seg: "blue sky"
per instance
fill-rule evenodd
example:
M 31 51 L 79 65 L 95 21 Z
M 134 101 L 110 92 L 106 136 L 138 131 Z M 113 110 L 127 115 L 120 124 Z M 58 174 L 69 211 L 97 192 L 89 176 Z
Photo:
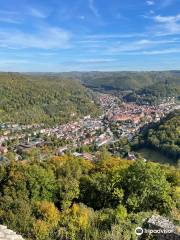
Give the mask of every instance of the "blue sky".
M 180 0 L 28 0 L 0 0 L 0 71 L 33 71 L 48 72 L 100 70 L 104 71 L 139 70 L 159 70 L 180 69 Z

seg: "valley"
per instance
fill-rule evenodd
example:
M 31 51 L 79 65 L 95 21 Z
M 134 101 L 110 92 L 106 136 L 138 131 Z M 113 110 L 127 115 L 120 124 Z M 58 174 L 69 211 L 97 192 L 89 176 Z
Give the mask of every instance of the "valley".
M 110 93 L 93 92 L 84 88 L 75 80 L 65 80 L 57 79 L 53 76 L 49 78 L 47 75 L 45 80 L 41 79 L 42 76 L 31 77 L 29 81 L 29 75 L 22 75 L 20 81 L 17 74 L 10 76 L 6 75 L 6 82 L 1 81 L 1 85 L 6 89 L 11 86 L 15 86 L 11 90 L 16 100 L 9 103 L 11 104 L 8 108 L 14 107 L 13 114 L 14 118 L 9 122 L 3 121 L 5 114 L 10 121 L 11 112 L 5 110 L 6 106 L 2 97 L 1 102 L 1 116 L 0 130 L 1 134 L 0 139 L 1 146 L 0 150 L 1 156 L 1 161 L 9 161 L 8 156 L 13 155 L 16 160 L 23 160 L 27 159 L 29 154 L 36 150 L 40 159 L 46 159 L 42 149 L 43 147 L 51 147 L 51 155 L 55 154 L 62 155 L 66 153 L 70 153 L 76 156 L 80 156 L 89 151 L 89 159 L 95 158 L 96 152 L 103 147 L 107 148 L 112 154 L 127 158 L 127 160 L 133 151 L 131 144 L 138 135 L 143 127 L 149 124 L 156 123 L 179 107 L 174 97 L 168 97 L 168 101 L 164 100 L 157 105 L 138 104 L 134 102 L 125 102 L 119 97 Z M 76 101 L 78 101 L 77 109 L 83 109 L 79 115 L 74 108 L 71 108 L 71 103 L 59 105 L 58 91 L 56 93 L 56 84 L 61 91 L 62 86 L 64 90 L 63 96 L 67 95 L 69 91 L 72 91 L 70 98 L 73 99 L 73 104 L 77 104 Z M 22 101 L 25 96 L 29 98 L 29 105 L 22 107 L 19 109 L 17 101 Z M 16 96 L 16 91 L 21 87 L 23 91 L 23 80 L 27 92 L 27 86 L 33 95 L 20 91 Z M 36 93 L 37 84 L 40 84 L 42 81 L 42 86 L 40 92 Z M 77 93 L 81 91 L 86 102 L 81 102 L 83 101 Z M 51 87 L 53 83 L 53 87 L 50 91 L 51 96 L 48 94 L 46 86 Z M 117 146 L 121 140 L 126 142 L 123 146 Z M 31 109 L 41 109 L 33 113 Z M 42 106 L 46 103 L 47 112 Z M 7 92 L 7 95 L 9 90 L 4 90 L 3 95 Z M 73 83 L 73 90 L 70 89 Z M 28 84 L 32 83 L 31 88 Z M 46 94 L 49 98 L 45 99 Z M 19 118 L 18 122 L 15 116 Z M 137 158 L 134 156 L 133 161 Z M 85 93 L 89 94 L 85 97 Z M 67 108 L 67 111 L 62 110 Z
M 124 1 L 112 0 L 69 0 L 65 1 L 59 0 L 0 0 L 0 240 L 180 240 L 180 7 L 179 0 L 128 0 Z
M 178 96 L 169 94 L 165 97 L 160 98 L 157 103 L 130 101 L 123 97 L 131 91 L 94 90 L 83 86 L 81 82 L 73 77 L 69 79 L 65 76 L 34 74 L 36 75 L 7 73 L 0 76 L 0 91 L 1 95 L 0 104 L 0 209 L 0 218 L 2 223 L 21 234 L 27 240 L 65 239 L 78 240 L 78 239 L 109 240 L 109 236 L 114 240 L 114 233 L 112 227 L 116 228 L 116 232 L 126 240 L 136 238 L 135 228 L 154 218 L 154 210 L 158 213 L 157 218 L 162 220 L 162 215 L 168 217 L 162 221 L 172 220 L 173 234 L 178 235 L 175 225 L 179 220 L 179 156 L 180 152 L 179 143 L 179 105 Z

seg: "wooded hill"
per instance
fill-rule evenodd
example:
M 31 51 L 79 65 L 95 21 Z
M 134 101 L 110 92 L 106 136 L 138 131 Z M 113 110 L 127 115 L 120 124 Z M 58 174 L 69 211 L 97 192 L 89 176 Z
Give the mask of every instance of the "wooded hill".
M 159 123 L 155 123 L 150 126 L 142 131 L 137 138 L 135 138 L 133 143 L 135 147 L 143 146 L 147 146 L 156 150 L 160 151 L 173 159 L 178 162 L 178 159 L 180 159 L 180 110 L 178 110 L 172 113 L 171 113 Z
M 168 82 L 173 81 L 180 84 L 180 76 L 178 71 L 165 71 L 159 72 L 161 71 L 143 72 L 133 72 L 127 71 L 129 72 L 94 72 L 76 73 L 78 72 L 72 73 L 68 73 L 67 72 L 68 76 L 73 76 L 81 80 L 84 85 L 89 87 L 107 89 L 105 90 L 111 89 L 124 91 L 125 90 L 138 90 L 152 85 L 156 83 L 168 81 Z
M 87 87 L 91 88 L 98 91 L 110 91 L 119 92 L 121 96 L 123 96 L 125 101 L 132 101 L 136 102 L 140 104 L 144 103 L 153 104 L 157 104 L 165 98 L 172 97 L 178 98 L 180 95 L 180 76 L 179 71 L 166 71 L 162 72 L 90 72 L 82 73 L 78 72 L 70 73 L 65 73 L 64 76 L 72 77 L 80 79 L 82 83 Z M 128 90 L 131 93 L 127 93 Z
M 124 100 L 132 102 L 135 102 L 139 104 L 157 104 L 163 100 L 173 97 L 178 98 L 180 97 L 180 77 L 175 79 L 174 78 L 170 79 L 155 83 L 151 85 L 146 87 L 139 90 L 134 91 L 124 96 Z
M 93 101 L 91 92 L 81 85 L 79 81 L 66 79 L 61 77 L 48 76 L 32 75 L 13 73 L 0 73 L 0 122 L 8 122 L 6 121 L 14 122 L 31 123 L 42 123 L 42 122 L 50 124 L 57 123 L 63 123 L 75 118 L 90 114 L 95 115 L 98 113 L 98 108 Z
M 54 157 L 51 159 L 40 162 L 38 158 L 30 161 L 21 162 L 13 161 L 10 164 L 0 165 L 0 222 L 22 235 L 27 240 L 102 240 L 119 239 L 128 240 L 136 239 L 135 228 L 142 225 L 143 221 L 156 213 L 163 215 L 172 220 L 178 225 L 180 221 L 180 206 L 179 201 L 180 189 L 179 185 L 180 181 L 180 174 L 179 170 L 173 167 L 163 166 L 152 162 L 136 161 L 135 162 L 117 158 L 100 153 L 96 162 L 91 162 L 82 158 L 77 158 L 69 156 Z M 148 237 L 143 239 L 151 239 Z

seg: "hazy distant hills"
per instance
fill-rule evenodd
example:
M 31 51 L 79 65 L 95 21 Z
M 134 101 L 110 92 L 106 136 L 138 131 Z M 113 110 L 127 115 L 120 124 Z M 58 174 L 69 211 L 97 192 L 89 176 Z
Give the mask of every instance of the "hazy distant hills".
M 121 90 L 121 91 L 126 90 L 136 90 L 141 89 L 145 87 L 150 86 L 156 83 L 162 83 L 166 81 L 176 81 L 179 85 L 180 83 L 180 71 L 173 71 L 171 72 L 97 72 L 85 73 L 80 75 L 80 78 L 84 85 L 89 87 L 96 88 L 101 88 L 106 90 L 110 89 Z
M 34 75 L 14 73 L 0 73 L 0 122 L 5 121 L 29 123 L 36 123 L 43 122 L 52 124 L 55 123 L 61 123 L 69 121 L 88 114 L 96 115 L 98 111 L 98 108 L 92 100 L 92 94 L 84 87 L 78 81 L 66 79 L 65 81 L 62 77 L 45 76 L 39 75 L 40 76 Z
M 166 81 L 170 82 L 175 80 L 176 84 L 180 84 L 180 70 L 175 70 L 173 71 L 137 71 L 132 71 L 110 72 L 102 72 L 98 71 L 84 72 L 74 72 L 52 73 L 33 73 L 40 76 L 47 76 L 52 78 L 54 77 L 58 77 L 72 79 L 78 79 L 86 86 L 94 89 L 115 90 L 122 90 L 120 91 L 129 90 L 138 90 L 157 83 L 163 83 Z
M 36 73 L 26 73 L 26 75 L 40 77 L 44 79 L 44 78 L 59 79 L 57 78 L 64 79 L 77 79 L 79 80 L 86 86 L 94 88 L 114 89 L 123 90 L 130 90 L 130 89 L 134 90 L 141 89 L 147 86 L 149 86 L 155 83 L 160 82 L 169 81 L 173 80 L 180 84 L 180 70 L 175 70 L 171 71 L 122 71 L 106 72 L 100 71 L 80 72 L 76 71 L 72 72 L 65 72 L 55 73 L 51 72 L 47 73 L 40 73 L 42 72 Z
M 170 72 L 176 76 L 180 76 L 180 70 L 175 70 Z

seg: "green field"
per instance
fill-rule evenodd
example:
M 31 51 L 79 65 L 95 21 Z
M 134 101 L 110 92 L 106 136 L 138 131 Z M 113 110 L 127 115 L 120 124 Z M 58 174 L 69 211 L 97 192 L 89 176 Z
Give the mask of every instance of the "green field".
M 141 154 L 142 157 L 149 161 L 157 162 L 163 164 L 175 165 L 175 164 L 171 158 L 166 156 L 163 154 L 157 151 L 147 148 L 142 148 L 138 150 L 137 149 L 137 153 Z

